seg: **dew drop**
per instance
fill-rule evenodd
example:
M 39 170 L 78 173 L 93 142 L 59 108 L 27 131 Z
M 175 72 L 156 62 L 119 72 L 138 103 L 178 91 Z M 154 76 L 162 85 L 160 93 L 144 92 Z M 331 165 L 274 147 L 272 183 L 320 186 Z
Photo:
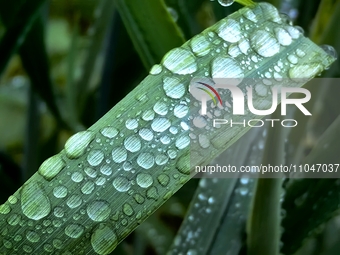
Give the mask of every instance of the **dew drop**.
M 81 192 L 84 194 L 91 194 L 95 187 L 94 183 L 91 181 L 87 181 L 81 188 Z
M 86 210 L 89 217 L 90 218 L 94 221 L 99 222 L 106 220 L 109 216 L 111 212 L 111 210 L 107 201 L 101 200 L 95 200 L 88 205 Z
M 181 155 L 176 163 L 176 167 L 178 171 L 184 174 L 189 175 L 190 173 L 190 159 L 188 155 L 186 154 L 182 154 L 184 155 Z
M 102 165 L 100 169 L 100 172 L 103 174 L 108 176 L 112 174 L 112 168 L 108 165 Z
M 142 119 L 146 121 L 149 121 L 153 120 L 155 115 L 154 111 L 150 110 L 145 110 L 147 111 L 144 111 L 142 115 Z
M 243 80 L 244 76 L 244 74 L 241 68 L 237 62 L 233 59 L 228 57 L 218 57 L 213 60 L 211 67 L 212 77 L 215 78 L 233 78 L 228 80 L 229 83 L 236 86 L 237 85 Z
M 26 237 L 29 242 L 35 243 L 39 241 L 40 239 L 40 238 L 39 234 L 32 230 L 28 230 L 26 233 Z
M 39 220 L 45 217 L 50 213 L 51 209 L 51 205 L 49 200 L 47 196 L 44 191 L 37 182 L 31 181 L 24 185 L 21 191 L 21 207 L 24 215 L 31 219 L 35 220 Z
M 293 64 L 297 64 L 298 62 L 298 57 L 296 55 L 292 54 L 290 54 L 287 58 L 289 62 Z
M 49 158 L 43 162 L 39 168 L 38 173 L 42 175 L 45 179 L 49 181 L 55 177 L 65 166 L 66 165 L 64 161 L 59 154 L 58 154 Z
M 208 148 L 210 146 L 210 142 L 209 138 L 205 135 L 203 134 L 199 134 L 198 140 L 201 147 L 204 148 Z
M 67 236 L 71 238 L 75 238 L 75 239 L 80 237 L 83 233 L 84 231 L 84 227 L 82 225 L 78 224 L 71 224 L 67 226 L 64 231 Z
M 150 129 L 144 128 L 139 130 L 139 134 L 142 139 L 146 141 L 151 141 L 153 138 L 154 137 L 152 131 Z
M 267 96 L 268 92 L 268 90 L 266 86 L 262 84 L 256 84 L 255 89 L 255 91 L 258 96 L 263 97 Z
M 100 130 L 102 131 L 100 131 L 102 135 L 110 139 L 111 139 L 117 136 L 119 132 L 116 128 L 109 126 L 107 127 L 106 127 L 102 129 Z
M 277 39 L 280 44 L 284 46 L 287 46 L 291 44 L 292 42 L 292 38 L 288 32 L 284 29 L 279 27 L 276 27 L 274 31 Z
M 111 253 L 116 247 L 118 243 L 118 239 L 114 231 L 108 226 L 102 223 L 98 225 L 98 226 L 94 231 L 91 236 L 91 244 L 93 249 L 97 254 L 102 255 L 107 255 Z
M 147 198 L 157 200 L 159 197 L 158 191 L 156 187 L 152 187 L 148 189 L 146 193 Z
M 9 195 L 8 201 L 9 203 L 14 205 L 15 204 L 16 204 L 18 200 L 16 196 L 12 195 L 10 197 Z
M 0 214 L 8 214 L 11 210 L 10 206 L 7 205 L 7 204 L 4 204 L 0 205 Z
M 164 165 L 168 162 L 168 158 L 167 155 L 163 154 L 160 154 L 156 156 L 155 159 L 155 163 L 158 165 Z
M 181 104 L 177 105 L 176 105 L 174 109 L 174 114 L 177 118 L 181 118 L 185 117 L 188 113 L 189 109 L 187 105 Z
M 67 196 L 68 192 L 67 188 L 64 186 L 58 186 L 53 189 L 53 193 L 56 198 L 63 198 Z
M 322 45 L 320 46 L 327 54 L 336 59 L 338 58 L 337 52 L 336 52 L 335 48 L 329 45 Z
M 141 142 L 139 138 L 135 135 L 127 137 L 124 141 L 124 145 L 127 150 L 131 152 L 136 152 L 140 150 L 141 148 Z
M 84 154 L 86 149 L 90 142 L 94 139 L 95 135 L 94 132 L 90 131 L 82 131 L 75 134 L 69 138 L 65 144 L 65 151 L 68 158 L 73 159 L 77 158 Z
M 253 22 L 256 23 L 258 22 L 258 19 L 255 13 L 250 9 L 246 9 L 244 13 L 243 14 L 244 17 Z
M 154 164 L 154 156 L 150 153 L 140 153 L 137 158 L 137 162 L 139 166 L 145 169 L 150 169 Z
M 55 207 L 53 211 L 54 215 L 59 218 L 63 217 L 64 215 L 64 210 L 60 207 Z
M 86 167 L 84 171 L 85 171 L 85 172 L 89 177 L 93 178 L 97 177 L 97 171 L 94 169 L 90 167 Z
M 138 121 L 135 119 L 128 119 L 125 123 L 127 129 L 132 130 L 138 127 Z
M 77 195 L 73 195 L 67 199 L 66 203 L 69 208 L 75 208 L 81 205 L 82 201 L 81 197 Z
M 161 185 L 165 187 L 166 186 L 169 184 L 170 178 L 167 174 L 160 174 L 157 178 L 158 181 Z
M 191 39 L 190 44 L 190 46 L 195 55 L 200 57 L 203 56 L 207 55 L 210 51 L 210 42 L 206 39 L 204 35 L 200 35 L 200 34 Z
M 113 181 L 113 185 L 116 190 L 120 192 L 125 192 L 129 190 L 131 186 L 131 184 L 129 180 L 127 178 L 123 177 L 116 177 Z
M 163 87 L 165 94 L 169 97 L 174 99 L 178 99 L 182 97 L 185 93 L 185 87 L 184 85 L 178 78 L 174 77 L 165 77 L 163 80 Z
M 153 183 L 153 179 L 151 175 L 149 175 L 151 174 L 141 173 L 137 175 L 136 179 L 136 183 L 142 188 L 146 188 L 150 187 Z
M 127 152 L 125 148 L 119 147 L 117 147 L 112 150 L 112 158 L 115 163 L 120 163 L 126 160 L 127 158 Z
M 234 0 L 218 0 L 219 4 L 220 4 L 225 7 L 232 5 L 234 2 Z
M 280 50 L 280 45 L 277 40 L 273 35 L 268 32 L 264 30 L 257 30 L 252 34 L 250 38 L 253 49 L 260 55 L 264 57 L 270 57 L 276 55 Z
M 166 115 L 168 111 L 168 107 L 165 102 L 159 101 L 154 105 L 153 109 L 156 113 L 162 116 Z
M 103 161 L 104 157 L 104 153 L 100 150 L 93 150 L 91 151 L 90 151 L 87 157 L 87 159 L 88 163 L 92 166 L 98 166 Z
M 152 75 L 156 75 L 162 72 L 162 66 L 158 64 L 154 65 L 153 65 L 150 71 L 151 76 Z
M 190 74 L 196 71 L 197 69 L 197 64 L 194 55 L 189 51 L 185 49 L 179 48 L 175 48 L 167 53 L 164 57 L 162 61 L 162 64 L 168 69 L 174 73 L 179 74 Z
M 7 218 L 7 222 L 9 225 L 14 226 L 18 225 L 21 219 L 21 216 L 17 214 L 13 213 L 15 214 L 12 214 Z
M 228 19 L 224 21 L 223 22 L 217 29 L 217 34 L 224 40 L 228 42 L 234 43 L 239 41 L 241 38 L 242 33 L 240 23 L 233 19 Z
M 167 118 L 161 117 L 159 118 L 155 118 L 152 123 L 151 126 L 152 129 L 156 132 L 163 132 L 167 130 L 171 125 L 171 123 Z
M 248 50 L 250 49 L 250 45 L 248 40 L 244 39 L 243 38 L 240 42 L 239 40 L 238 46 L 241 52 L 246 55 L 248 54 Z
M 322 71 L 322 66 L 318 63 L 312 63 L 308 64 L 299 65 L 292 67 L 289 71 L 289 77 L 294 80 L 297 79 L 297 80 L 302 79 L 309 79 L 313 77 Z
M 132 216 L 134 212 L 134 211 L 131 205 L 127 203 L 126 202 L 123 206 L 123 210 L 124 214 L 128 216 Z
M 185 135 L 181 136 L 176 139 L 175 146 L 179 149 L 183 149 L 187 147 L 190 143 L 190 137 L 188 135 Z
M 83 175 L 79 172 L 75 172 L 71 175 L 71 179 L 75 182 L 78 183 L 82 181 L 84 179 Z
M 138 204 L 143 204 L 145 200 L 145 198 L 141 195 L 139 193 L 135 193 L 133 197 Z

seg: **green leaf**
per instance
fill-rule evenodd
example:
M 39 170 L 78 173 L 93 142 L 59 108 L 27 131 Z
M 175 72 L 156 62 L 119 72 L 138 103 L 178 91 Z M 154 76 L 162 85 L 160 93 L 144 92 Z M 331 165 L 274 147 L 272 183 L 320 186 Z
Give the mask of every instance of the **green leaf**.
M 183 35 L 167 10 L 163 0 L 142 0 L 138 1 L 132 0 L 117 0 L 116 4 L 119 12 L 128 31 L 133 42 L 134 46 L 143 62 L 146 69 L 150 69 L 155 64 L 159 62 L 167 51 L 171 50 L 172 48 L 180 46 L 184 41 Z
M 0 252 L 12 252 L 14 247 L 31 250 L 33 254 L 44 254 L 47 250 L 67 252 L 72 254 L 87 253 L 108 254 L 129 234 L 190 179 L 190 174 L 196 165 L 205 165 L 215 158 L 247 132 L 249 128 L 230 127 L 216 129 L 212 128 L 212 120 L 207 120 L 207 124 L 211 129 L 210 133 L 195 129 L 191 131 L 186 127 L 192 125 L 189 115 L 189 101 L 191 116 L 199 116 L 200 107 L 198 100 L 191 98 L 188 90 L 192 77 L 236 77 L 235 72 L 245 78 L 258 77 L 274 67 L 279 60 L 294 52 L 301 44 L 305 44 L 306 56 L 299 59 L 297 65 L 281 73 L 285 81 L 280 86 L 292 85 L 291 81 L 302 76 L 312 78 L 333 62 L 334 58 L 286 24 L 274 7 L 265 3 L 260 3 L 252 9 L 244 8 L 217 23 L 183 45 L 168 52 L 159 65 L 153 67 L 150 74 L 130 93 L 89 129 L 75 134 L 67 141 L 63 150 L 43 163 L 36 174 L 25 183 L 0 209 L 0 227 L 5 245 L 0 248 Z M 275 43 L 276 51 L 268 50 L 267 43 L 273 46 L 272 34 L 264 29 L 268 26 L 272 28 L 285 27 L 295 31 L 291 44 L 285 47 Z M 247 52 L 231 59 L 225 47 L 231 49 L 237 47 L 242 38 L 250 40 L 252 38 Z M 267 110 L 271 104 L 271 94 L 259 95 L 254 93 L 253 100 Z M 189 132 L 193 132 L 197 138 L 204 132 L 209 143 L 209 147 L 202 148 L 199 142 L 195 141 L 189 146 L 190 139 Z M 30 230 L 29 239 L 22 239 L 19 246 L 13 246 L 13 235 Z M 256 58 L 256 68 L 250 68 L 241 61 L 251 57 Z M 237 86 L 243 90 L 256 85 L 245 79 Z M 238 117 L 225 110 L 221 110 L 223 115 L 239 121 Z M 247 120 L 261 117 L 247 112 L 243 117 Z M 251 11 L 257 13 L 256 18 L 244 19 Z M 25 228 L 18 224 L 17 216 L 27 224 Z M 302 86 L 307 80 L 292 83 L 297 87 Z M 241 30 L 241 26 L 248 26 L 247 34 Z M 161 143 L 168 137 L 169 144 Z M 182 115 L 182 108 L 186 109 L 186 115 Z M 224 100 L 229 100 L 228 96 L 223 96 Z M 229 31 L 234 31 L 231 38 Z

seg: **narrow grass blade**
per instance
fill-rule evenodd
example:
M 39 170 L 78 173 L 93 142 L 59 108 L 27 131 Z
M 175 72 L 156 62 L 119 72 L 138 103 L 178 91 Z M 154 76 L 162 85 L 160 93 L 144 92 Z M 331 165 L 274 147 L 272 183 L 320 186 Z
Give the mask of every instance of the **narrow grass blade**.
M 139 1 L 131 0 L 117 0 L 116 3 L 118 10 L 134 44 L 135 48 L 139 54 L 145 67 L 149 70 L 152 66 L 160 61 L 165 53 L 173 48 L 181 45 L 184 41 L 183 35 L 167 10 L 163 0 L 143 0 Z
M 284 244 L 282 252 L 287 255 L 292 254 L 301 246 L 303 240 L 314 234 L 320 224 L 324 223 L 337 213 L 338 215 L 340 187 L 339 179 L 303 179 L 301 180 L 294 180 L 287 186 L 285 198 L 283 204 L 283 208 L 286 212 L 286 216 L 283 220 L 283 226 L 284 230 L 282 240 Z M 340 148 L 340 144 L 334 137 L 338 136 L 340 125 L 340 118 L 338 117 L 335 122 L 331 125 L 320 139 L 314 150 L 313 149 L 302 165 L 307 164 L 311 166 L 314 164 L 333 164 L 339 161 L 337 152 Z M 325 146 L 327 146 L 327 150 L 324 150 Z M 295 227 L 299 224 L 299 228 Z
M 198 116 L 199 102 L 191 98 L 188 90 L 192 77 L 236 77 L 235 70 L 244 77 L 257 77 L 273 68 L 279 60 L 286 62 L 286 56 L 293 53 L 301 44 L 305 44 L 304 50 L 307 56 L 299 58 L 297 65 L 282 70 L 280 74 L 291 85 L 290 79 L 301 78 L 299 71 L 304 70 L 303 77 L 312 78 L 333 62 L 335 59 L 302 35 L 294 28 L 286 24 L 274 7 L 265 3 L 261 3 L 251 9 L 244 8 L 217 23 L 180 47 L 174 49 L 167 53 L 160 64 L 153 67 L 147 77 L 129 94 L 89 129 L 75 134 L 67 141 L 63 150 L 43 163 L 36 174 L 19 189 L 10 200 L 0 207 L 0 227 L 6 230 L 3 236 L 6 245 L 0 248 L 0 252 L 5 253 L 12 252 L 15 247 L 12 237 L 18 232 L 30 231 L 29 238 L 23 239 L 18 247 L 22 253 L 27 248 L 35 254 L 45 253 L 46 249 L 52 252 L 108 254 L 143 221 L 188 181 L 195 165 L 204 165 L 220 154 L 251 128 L 221 128 L 207 134 L 207 139 L 211 145 L 203 149 L 198 141 L 190 145 L 189 127 L 192 121 L 189 117 L 189 102 L 195 106 L 190 108 L 193 115 Z M 268 25 L 272 28 L 285 28 L 296 32 L 291 36 L 291 45 L 281 46 L 271 33 L 265 30 Z M 259 96 L 254 94 L 253 100 L 266 109 L 271 105 L 271 94 Z M 249 48 L 232 58 L 233 50 L 242 40 L 248 40 Z M 256 68 L 251 68 L 242 60 L 252 58 L 256 59 Z M 18 221 L 10 221 L 18 216 L 27 224 L 23 229 Z M 275 45 L 277 51 L 267 50 L 265 42 Z M 238 86 L 244 91 L 249 84 L 247 79 Z M 244 118 L 262 118 L 248 112 Z M 232 117 L 230 112 L 223 110 L 223 116 Z M 302 86 L 305 82 L 296 82 L 294 86 Z M 195 137 L 199 136 L 201 131 L 195 131 Z M 249 12 L 256 12 L 255 19 Z M 231 39 L 229 31 L 234 31 Z M 212 126 L 212 121 L 206 124 Z M 222 98 L 229 100 L 228 96 Z

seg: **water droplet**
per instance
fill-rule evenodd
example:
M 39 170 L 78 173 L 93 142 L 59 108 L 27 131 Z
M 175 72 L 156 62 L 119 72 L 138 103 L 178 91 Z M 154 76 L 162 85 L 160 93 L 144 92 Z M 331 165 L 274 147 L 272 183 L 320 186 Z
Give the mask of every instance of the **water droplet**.
M 303 50 L 299 49 L 296 49 L 296 53 L 298 57 L 304 57 L 306 54 Z
M 248 50 L 250 49 L 250 45 L 248 40 L 246 39 L 241 39 L 243 40 L 239 41 L 238 46 L 241 52 L 246 55 L 248 54 Z
M 77 158 L 84 154 L 86 149 L 90 142 L 94 139 L 95 135 L 94 132 L 90 131 L 82 131 L 75 134 L 69 138 L 65 144 L 65 151 L 68 158 L 73 159 Z
M 138 193 L 136 193 L 136 195 L 135 193 L 133 197 L 137 203 L 140 204 L 144 203 L 145 199 L 143 196 Z
M 100 150 L 93 150 L 91 151 L 90 151 L 87 157 L 87 159 L 88 163 L 92 166 L 97 166 L 103 161 L 104 157 L 104 153 Z
M 67 188 L 64 186 L 58 186 L 53 189 L 53 193 L 56 198 L 63 198 L 67 196 L 68 192 Z
M 248 193 L 248 188 L 242 187 L 239 189 L 240 194 L 243 196 L 247 195 Z
M 203 56 L 207 55 L 210 51 L 210 42 L 206 39 L 204 35 L 200 35 L 200 34 L 191 39 L 190 42 L 190 46 L 195 55 L 200 57 Z
M 0 214 L 8 214 L 11 210 L 10 206 L 7 205 L 7 204 L 4 204 L 0 205 Z
M 188 250 L 189 251 L 185 254 L 188 255 L 195 255 L 199 254 L 195 251 L 197 250 L 192 249 Z
M 109 126 L 107 127 L 106 127 L 101 130 L 101 134 L 106 137 L 110 139 L 111 139 L 117 136 L 119 132 L 116 128 Z
M 218 0 L 219 4 L 221 4 L 221 5 L 226 7 L 232 5 L 234 2 L 234 0 Z M 192 255 L 191 253 L 190 255 Z
M 144 111 L 142 115 L 142 119 L 146 121 L 149 121 L 153 120 L 155 115 L 154 111 L 150 110 L 145 110 L 147 111 Z
M 233 19 L 226 19 L 228 20 L 224 20 L 222 24 L 218 27 L 216 31 L 219 36 L 224 40 L 228 42 L 233 43 L 237 42 L 241 39 L 242 33 L 240 23 Z
M 97 171 L 94 169 L 90 167 L 86 167 L 84 171 L 85 171 L 85 172 L 89 177 L 93 178 L 97 177 Z
M 235 58 L 240 55 L 242 54 L 242 53 L 239 48 L 236 44 L 232 44 L 234 45 L 230 45 L 230 47 L 228 49 L 228 54 L 234 58 Z
M 79 172 L 75 172 L 71 175 L 71 179 L 75 182 L 78 183 L 82 181 L 84 179 L 83 175 Z
M 31 246 L 27 245 L 23 245 L 23 250 L 27 253 L 32 253 L 33 250 Z
M 115 163 L 120 163 L 126 160 L 127 158 L 127 152 L 125 148 L 119 147 L 117 147 L 112 150 L 112 158 Z
M 297 64 L 298 62 L 298 57 L 295 55 L 293 54 L 289 54 L 287 58 L 289 62 L 293 64 Z
M 150 71 L 151 76 L 152 75 L 156 75 L 162 72 L 162 68 L 163 69 L 161 65 L 157 64 L 155 65 L 153 65 Z
M 95 187 L 94 183 L 91 181 L 87 181 L 81 188 L 81 192 L 84 194 L 91 194 Z
M 33 243 L 35 243 L 39 241 L 40 239 L 40 238 L 39 234 L 32 230 L 28 230 L 26 233 L 26 236 L 27 240 Z
M 158 192 L 156 187 L 152 187 L 148 189 L 146 193 L 147 198 L 151 199 L 158 200 L 159 196 Z
M 7 219 L 7 223 L 12 226 L 16 226 L 20 221 L 21 220 L 21 216 L 20 215 L 13 213 L 15 214 L 11 214 Z
M 38 173 L 42 175 L 45 179 L 49 181 L 55 177 L 65 166 L 65 162 L 64 161 L 59 154 L 58 154 L 49 158 L 43 162 L 39 168 Z
M 109 216 L 111 212 L 111 210 L 107 201 L 101 200 L 95 200 L 88 205 L 86 210 L 89 217 L 90 218 L 94 221 L 98 222 L 106 220 Z
M 94 231 L 91 236 L 91 244 L 93 249 L 97 254 L 102 255 L 106 255 L 111 253 L 116 247 L 118 243 L 118 239 L 114 231 L 107 225 L 101 223 L 98 226 Z
M 112 174 L 112 168 L 108 165 L 103 165 L 102 167 L 101 165 L 100 171 L 101 173 L 108 176 Z
M 167 118 L 161 117 L 159 118 L 155 118 L 152 123 L 151 126 L 152 129 L 156 132 L 163 132 L 168 129 L 171 125 L 171 123 Z
M 289 26 L 285 27 L 285 28 L 289 34 L 293 39 L 296 39 L 300 37 L 301 33 L 301 31 L 295 27 L 291 26 Z
M 167 174 L 160 174 L 157 178 L 158 182 L 163 186 L 167 186 L 169 184 L 170 178 Z
M 275 37 L 270 33 L 264 30 L 257 30 L 250 36 L 251 44 L 254 50 L 260 55 L 264 57 L 270 57 L 276 55 L 280 50 L 280 45 Z
M 282 20 L 278 11 L 277 8 L 270 4 L 265 2 L 260 2 L 262 3 L 258 3 L 258 4 L 261 8 L 263 12 L 263 16 L 267 18 L 267 19 L 271 19 L 273 21 L 277 23 L 282 23 Z
M 198 140 L 201 147 L 204 148 L 208 148 L 210 146 L 210 142 L 209 138 L 205 135 L 203 134 L 199 134 Z
M 185 117 L 188 113 L 189 109 L 187 105 L 181 104 L 179 104 L 175 106 L 174 110 L 174 114 L 177 118 L 181 118 Z
M 144 128 L 139 130 L 139 134 L 142 139 L 146 141 L 151 141 L 153 138 L 154 137 L 152 131 L 148 129 Z
M 155 163 L 158 165 L 165 165 L 168 161 L 168 156 L 164 154 L 160 154 L 156 156 L 155 159 Z
M 78 195 L 73 195 L 67 199 L 66 204 L 67 204 L 69 208 L 75 208 L 81 205 L 82 201 L 81 197 Z
M 136 152 L 140 150 L 141 148 L 141 142 L 139 138 L 135 135 L 127 137 L 124 141 L 124 145 L 127 150 L 131 152 Z
M 125 125 L 127 129 L 132 130 L 137 128 L 138 126 L 138 121 L 135 119 L 128 119 L 127 121 L 126 119 Z
M 54 215 L 59 218 L 63 217 L 64 215 L 64 210 L 60 207 L 55 207 L 53 211 Z
M 31 181 L 24 185 L 21 191 L 21 206 L 23 214 L 29 218 L 30 219 L 37 220 L 41 219 L 45 217 L 50 213 L 51 209 L 51 205 L 49 200 L 44 191 L 37 182 Z
M 95 184 L 99 186 L 101 186 L 105 184 L 106 180 L 104 177 L 100 177 L 96 179 Z
M 258 22 L 258 19 L 256 15 L 252 10 L 247 8 L 247 10 L 246 8 L 243 14 L 244 17 L 253 22 L 256 23 Z
M 175 48 L 167 53 L 164 57 L 162 61 L 162 64 L 168 69 L 173 72 L 177 74 L 190 74 L 196 71 L 197 69 L 197 64 L 194 55 L 189 51 L 185 49 L 179 48 Z
M 57 238 L 52 241 L 53 246 L 57 249 L 61 249 L 63 247 L 63 243 L 59 238 L 58 240 Z
M 167 114 L 168 110 L 168 107 L 165 102 L 159 101 L 154 105 L 153 109 L 156 113 L 163 116 Z
M 137 162 L 139 166 L 145 169 L 150 169 L 154 164 L 154 158 L 152 154 L 150 153 L 140 153 L 137 158 Z
M 176 139 L 175 146 L 179 149 L 183 149 L 187 147 L 190 143 L 190 137 L 188 135 L 185 135 L 181 136 Z
M 127 203 L 126 202 L 123 206 L 123 210 L 124 214 L 128 216 L 132 216 L 134 212 L 134 211 L 131 205 Z
M 129 190 L 131 186 L 131 184 L 129 180 L 127 178 L 123 177 L 116 177 L 113 181 L 113 185 L 116 190 L 120 192 L 125 192 Z
M 174 99 L 178 99 L 182 97 L 185 93 L 185 87 L 184 85 L 178 78 L 174 77 L 165 77 L 163 80 L 163 87 L 165 94 L 169 97 Z
M 319 63 L 312 63 L 308 64 L 299 65 L 292 67 L 289 71 L 289 77 L 294 80 L 295 79 L 297 79 L 298 82 L 300 78 L 301 79 L 309 79 L 313 77 L 322 71 L 323 68 L 322 67 Z
M 82 235 L 84 231 L 84 227 L 82 225 L 78 224 L 71 224 L 67 226 L 64 231 L 66 235 L 70 237 L 71 238 L 78 238 Z
M 175 159 L 177 157 L 177 153 L 176 150 L 171 149 L 167 151 L 167 153 L 170 159 Z
M 153 179 L 151 175 L 149 174 L 143 173 L 141 173 L 137 175 L 136 180 L 137 184 L 142 188 L 146 188 L 150 187 L 153 183 Z
M 266 86 L 262 84 L 256 84 L 255 89 L 255 91 L 258 96 L 263 97 L 267 96 L 268 92 L 268 90 Z
M 183 155 L 179 157 L 178 161 L 176 163 L 176 167 L 178 170 L 180 172 L 187 175 L 190 174 L 190 158 L 187 154 L 183 154 Z
M 338 58 L 337 52 L 336 52 L 335 48 L 329 45 L 322 45 L 320 46 L 327 54 L 336 59 Z
M 12 195 L 10 197 L 9 195 L 8 202 L 13 205 L 17 203 L 18 200 L 16 196 Z
M 291 44 L 292 42 L 292 38 L 288 32 L 284 29 L 279 27 L 276 27 L 274 31 L 277 39 L 280 44 L 284 46 L 287 46 Z
M 193 121 L 193 125 L 198 128 L 204 128 L 207 124 L 207 123 L 206 119 L 202 116 L 198 116 L 194 118 Z
M 212 76 L 214 78 L 233 78 L 228 80 L 228 82 L 232 85 L 238 85 L 243 80 L 244 76 L 244 74 L 241 68 L 238 63 L 234 59 L 227 57 L 216 57 L 213 61 L 211 66 Z

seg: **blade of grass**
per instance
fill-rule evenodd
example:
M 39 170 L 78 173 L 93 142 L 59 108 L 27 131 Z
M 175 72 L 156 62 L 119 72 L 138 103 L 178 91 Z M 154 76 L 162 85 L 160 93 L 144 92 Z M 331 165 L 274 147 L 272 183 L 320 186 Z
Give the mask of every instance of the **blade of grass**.
M 146 69 L 149 70 L 152 66 L 160 61 L 165 53 L 171 49 L 179 46 L 184 42 L 184 38 L 180 30 L 167 10 L 163 0 L 142 0 L 138 1 L 132 0 L 117 0 L 116 3 L 117 8 L 133 42 L 134 46 L 143 62 Z
M 189 128 L 190 120 L 188 114 L 181 116 L 169 109 L 170 104 L 181 106 L 184 102 L 198 103 L 190 109 L 198 113 L 200 108 L 198 102 L 190 98 L 189 87 L 192 76 L 205 78 L 205 72 L 213 76 L 218 69 L 220 78 L 225 78 L 231 75 L 229 67 L 220 60 L 228 60 L 223 43 L 231 45 L 216 36 L 216 32 L 223 36 L 227 20 L 234 19 L 238 21 L 249 8 L 244 8 L 202 32 L 201 37 L 208 38 L 214 35 L 215 43 L 209 45 L 211 52 L 224 52 L 224 54 L 209 54 L 199 57 L 193 55 L 191 47 L 196 48 L 195 39 L 189 41 L 180 48 L 176 48 L 165 55 L 160 66 L 156 66 L 148 76 L 128 95 L 97 122 L 86 131 L 75 134 L 66 142 L 64 150 L 44 162 L 37 173 L 24 184 L 14 195 L 17 200 L 11 199 L 0 207 L 0 226 L 9 229 L 4 236 L 6 247 L 0 247 L 0 252 L 13 251 L 13 233 L 32 230 L 39 241 L 32 244 L 29 240 L 23 239 L 20 247 L 28 247 L 36 254 L 44 253 L 49 247 L 53 253 L 56 249 L 73 254 L 88 253 L 108 254 L 143 221 L 191 178 L 190 174 L 196 165 L 205 165 L 247 132 L 249 128 L 220 128 L 206 135 L 212 146 L 204 149 L 202 155 L 190 155 L 190 151 L 199 151 L 203 149 L 198 142 L 189 145 Z M 244 77 L 254 77 L 274 67 L 279 59 L 292 53 L 303 43 L 307 57 L 301 58 L 298 64 L 309 70 L 311 78 L 330 65 L 335 60 L 311 41 L 301 35 L 286 47 L 280 47 L 280 51 L 270 58 L 259 58 L 257 64 L 259 68 L 249 69 L 243 66 Z M 261 26 L 286 27 L 275 8 L 261 2 L 255 11 L 261 11 L 257 17 Z M 254 94 L 254 100 L 267 110 L 271 104 L 271 94 L 264 98 Z M 17 215 L 29 222 L 23 229 L 20 224 L 7 224 L 8 220 Z M 243 25 L 253 26 L 242 37 L 248 36 L 259 29 L 249 20 L 244 20 Z M 168 105 L 165 115 L 155 105 L 165 101 Z M 53 232 L 47 231 L 46 220 L 58 224 Z M 165 145 L 161 143 L 163 135 L 170 137 L 171 142 Z M 56 239 L 62 245 L 57 248 L 48 245 Z M 243 55 L 232 60 L 241 67 Z M 263 117 L 247 113 L 243 116 L 247 119 Z M 249 51 L 247 57 L 255 55 L 256 44 Z M 287 73 L 282 73 L 287 82 L 280 85 L 291 84 Z M 238 85 L 244 90 L 250 84 L 246 81 Z M 222 114 L 231 118 L 231 113 L 224 110 Z M 293 84 L 297 87 L 304 85 L 304 81 Z M 158 139 L 149 140 L 150 134 Z M 206 124 L 212 127 L 212 120 Z M 310 63 L 311 56 L 314 62 Z M 213 63 L 213 68 L 208 67 Z M 164 69 L 169 68 L 172 72 Z

